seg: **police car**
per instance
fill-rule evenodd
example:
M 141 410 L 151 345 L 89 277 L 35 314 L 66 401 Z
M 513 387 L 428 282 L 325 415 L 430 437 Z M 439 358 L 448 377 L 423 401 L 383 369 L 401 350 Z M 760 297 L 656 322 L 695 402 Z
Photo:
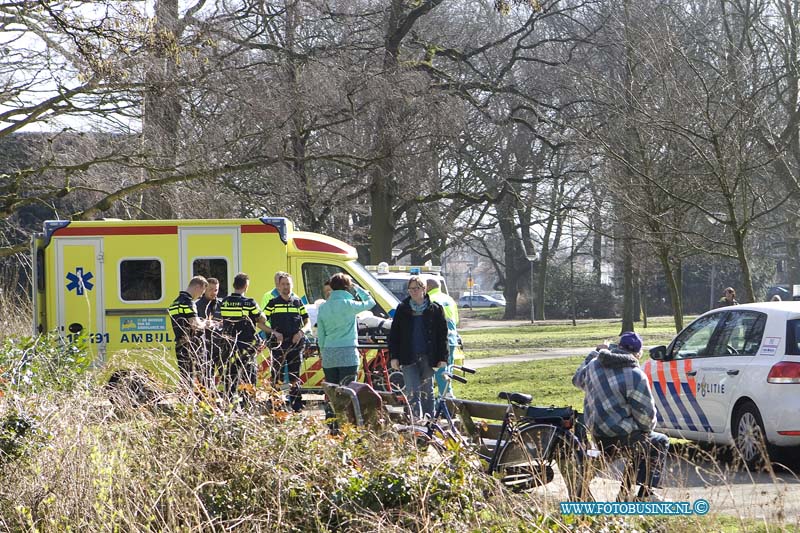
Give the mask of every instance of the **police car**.
M 428 265 L 417 266 L 409 265 L 389 265 L 385 262 L 382 262 L 377 265 L 367 265 L 366 269 L 391 292 L 395 295 L 399 301 L 403 301 L 408 295 L 408 280 L 413 275 L 433 278 L 439 281 L 440 287 L 443 293 L 448 294 L 447 285 L 445 279 L 441 273 L 441 267 Z
M 777 302 L 739 305 L 709 311 L 698 318 L 677 335 L 668 346 L 653 347 L 643 369 L 650 379 L 656 406 L 658 430 L 675 437 L 705 442 L 734 445 L 748 466 L 756 466 L 762 459 L 762 435 L 768 445 L 785 447 L 800 445 L 800 312 L 800 302 Z

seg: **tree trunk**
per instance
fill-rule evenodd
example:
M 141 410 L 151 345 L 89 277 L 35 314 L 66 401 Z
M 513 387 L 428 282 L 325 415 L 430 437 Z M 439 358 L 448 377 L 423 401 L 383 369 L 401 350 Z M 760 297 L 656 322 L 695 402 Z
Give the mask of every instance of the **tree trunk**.
M 641 315 L 643 328 L 647 329 L 648 325 L 647 305 L 646 292 L 646 285 L 643 281 L 644 278 L 640 275 L 638 278 L 639 299 L 641 306 Z
M 752 280 L 752 275 L 745 247 L 746 233 L 739 231 L 734 231 L 733 235 L 742 277 L 743 289 L 746 299 L 740 303 L 750 303 L 756 301 Z
M 175 83 L 177 76 L 177 44 L 180 38 L 179 15 L 179 0 L 158 0 L 155 5 L 155 19 L 153 29 L 152 50 L 145 76 L 145 86 L 142 118 L 143 122 L 142 127 L 144 147 L 145 152 L 153 158 L 153 167 L 163 169 L 174 168 L 179 147 L 179 128 L 182 110 L 178 88 Z M 141 209 L 155 217 L 178 218 L 174 199 L 167 188 L 159 188 L 152 190 L 146 190 L 141 197 Z
M 793 285 L 800 284 L 800 221 L 795 214 L 791 214 L 787 219 L 784 228 L 784 239 L 786 246 L 786 256 L 785 273 L 791 295 L 793 290 Z
M 290 103 L 291 109 L 291 123 L 292 129 L 289 135 L 292 154 L 292 161 L 287 165 L 294 176 L 299 194 L 300 209 L 296 211 L 301 214 L 300 224 L 303 229 L 310 231 L 319 231 L 321 224 L 314 212 L 311 200 L 313 193 L 308 177 L 306 157 L 308 136 L 305 130 L 304 117 L 306 113 L 302 103 L 301 93 L 298 83 L 298 68 L 294 57 L 290 56 L 286 60 L 285 72 L 292 96 Z M 296 2 L 287 2 L 286 7 L 285 44 L 286 49 L 294 52 L 296 47 L 296 31 L 300 21 Z
M 667 251 L 659 251 L 659 259 L 663 268 L 668 290 L 670 297 L 674 323 L 676 332 L 680 332 L 683 328 L 683 318 L 680 275 L 676 276 L 675 270 L 673 268 Z
M 591 215 L 592 219 L 592 230 L 593 234 L 592 243 L 592 271 L 595 285 L 599 287 L 602 283 L 602 233 L 603 227 L 602 225 L 603 219 L 601 211 L 601 204 L 599 197 L 595 197 Z
M 627 236 L 623 238 L 623 295 L 622 332 L 630 331 L 634 331 L 633 311 L 634 299 L 633 276 L 633 266 L 631 244 L 631 239 Z
M 506 301 L 506 305 L 504 313 L 504 319 L 512 319 L 517 318 L 517 296 L 519 283 L 523 270 L 519 268 L 524 255 L 514 222 L 512 201 L 510 197 L 506 197 L 497 204 L 498 225 L 504 240 L 505 285 L 504 294 Z M 528 270 L 523 271 L 528 274 Z
M 574 231 L 571 223 L 571 236 L 570 240 L 571 244 L 570 263 L 570 308 L 573 327 L 577 326 L 576 317 L 576 302 L 574 282 L 575 264 L 575 254 Z
M 376 140 L 375 158 L 378 162 L 373 168 L 370 177 L 371 225 L 370 260 L 374 262 L 390 259 L 395 226 L 394 203 L 396 194 L 394 187 L 396 180 L 396 143 L 392 133 L 393 128 L 392 117 L 403 116 L 398 110 L 404 103 L 399 99 L 386 98 L 376 118 L 375 136 Z M 400 69 L 399 57 L 401 44 L 419 19 L 441 4 L 445 0 L 428 0 L 411 7 L 410 11 L 406 12 L 407 2 L 403 0 L 391 0 L 386 21 L 386 30 L 384 34 L 384 50 L 383 65 L 386 82 L 392 83 Z
M 540 259 L 538 263 L 537 284 L 536 288 L 531 287 L 531 294 L 535 299 L 535 307 L 534 311 L 536 320 L 545 320 L 545 310 L 547 279 L 547 272 L 549 261 L 549 246 L 547 232 L 543 241 Z
M 371 222 L 370 256 L 367 260 L 371 263 L 376 263 L 380 261 L 391 261 L 392 242 L 394 233 L 394 217 L 392 212 L 394 201 L 394 196 L 390 190 L 391 186 L 389 178 L 384 177 L 391 173 L 392 161 L 387 158 L 377 165 L 372 177 L 372 184 L 370 188 L 371 210 L 372 214 Z

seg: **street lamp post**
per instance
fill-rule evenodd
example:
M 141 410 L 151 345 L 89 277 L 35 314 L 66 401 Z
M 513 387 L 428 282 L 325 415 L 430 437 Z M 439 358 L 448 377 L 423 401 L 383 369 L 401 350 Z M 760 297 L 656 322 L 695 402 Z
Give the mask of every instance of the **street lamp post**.
M 392 265 L 396 264 L 397 258 L 401 255 L 402 251 L 401 249 L 397 248 L 393 248 L 391 249 L 391 253 Z
M 530 316 L 531 324 L 535 324 L 534 303 L 534 262 L 536 258 L 536 254 L 527 254 L 526 257 L 530 264 Z
M 716 267 L 715 261 L 711 263 L 710 283 L 709 309 L 713 309 L 715 304 L 716 293 L 715 289 Z
M 715 257 L 712 256 L 712 260 L 710 278 L 709 301 L 709 309 L 713 309 L 715 305 L 716 299 L 715 281 L 716 275 L 716 264 Z M 712 226 L 718 226 L 725 223 L 726 219 L 726 214 L 719 212 L 711 212 L 706 214 L 706 218 Z

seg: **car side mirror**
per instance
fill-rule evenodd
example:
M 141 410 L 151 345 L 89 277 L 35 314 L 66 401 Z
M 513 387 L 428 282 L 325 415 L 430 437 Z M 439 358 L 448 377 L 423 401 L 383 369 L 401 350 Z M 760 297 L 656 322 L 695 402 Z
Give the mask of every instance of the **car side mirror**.
M 662 361 L 666 359 L 667 350 L 666 346 L 660 345 L 662 346 L 656 346 L 650 349 L 649 352 L 650 359 L 653 360 Z

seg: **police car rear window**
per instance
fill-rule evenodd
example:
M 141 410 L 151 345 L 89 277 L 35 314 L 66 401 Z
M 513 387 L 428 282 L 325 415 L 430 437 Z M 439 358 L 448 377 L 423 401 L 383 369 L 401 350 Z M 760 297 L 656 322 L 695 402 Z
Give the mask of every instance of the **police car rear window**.
M 786 348 L 786 355 L 800 355 L 800 320 L 796 319 L 787 321 Z

